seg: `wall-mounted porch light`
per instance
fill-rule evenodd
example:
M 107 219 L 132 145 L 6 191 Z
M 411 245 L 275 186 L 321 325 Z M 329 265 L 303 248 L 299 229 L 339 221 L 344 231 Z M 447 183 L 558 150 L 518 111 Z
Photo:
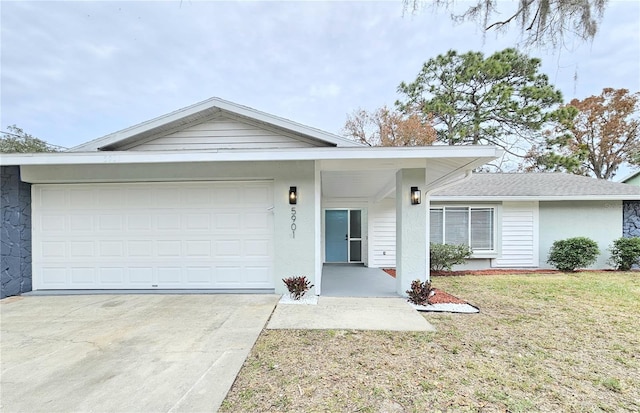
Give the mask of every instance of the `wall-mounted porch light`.
M 293 186 L 291 186 L 289 190 L 289 204 L 293 205 L 297 204 L 297 187 Z
M 421 191 L 417 188 L 419 187 L 411 187 L 410 197 L 412 205 L 416 205 L 421 203 Z

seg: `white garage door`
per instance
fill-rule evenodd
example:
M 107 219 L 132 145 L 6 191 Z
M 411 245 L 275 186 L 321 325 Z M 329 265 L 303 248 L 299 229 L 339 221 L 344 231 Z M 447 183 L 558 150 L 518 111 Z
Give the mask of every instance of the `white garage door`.
M 34 185 L 32 205 L 33 229 L 33 289 L 200 289 L 273 288 L 273 191 L 271 182 L 201 182 L 114 184 Z

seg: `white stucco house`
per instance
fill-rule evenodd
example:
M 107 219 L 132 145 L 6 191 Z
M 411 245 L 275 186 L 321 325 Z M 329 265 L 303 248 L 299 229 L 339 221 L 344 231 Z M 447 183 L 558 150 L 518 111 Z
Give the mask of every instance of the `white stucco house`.
M 428 277 L 429 196 L 435 190 L 464 178 L 469 172 L 501 155 L 497 148 L 488 146 L 385 148 L 364 147 L 344 138 L 217 98 L 213 98 L 88 142 L 61 154 L 1 154 L 3 207 L 2 256 L 3 295 L 12 291 L 94 289 L 138 290 L 170 289 L 286 292 L 281 278 L 306 275 L 315 286 L 315 294 L 322 294 L 322 264 L 329 262 L 356 262 L 375 267 L 397 267 L 397 292 L 403 294 L 413 279 Z

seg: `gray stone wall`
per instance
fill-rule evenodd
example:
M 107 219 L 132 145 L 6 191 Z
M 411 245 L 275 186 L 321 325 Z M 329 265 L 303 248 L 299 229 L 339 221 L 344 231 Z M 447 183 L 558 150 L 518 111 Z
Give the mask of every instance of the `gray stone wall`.
M 640 237 L 640 201 L 624 201 L 623 206 L 623 237 Z
M 0 166 L 0 173 L 1 182 L 0 189 L 0 208 L 2 219 L 0 234 L 0 298 L 16 295 L 32 290 L 31 256 L 31 184 L 20 181 L 20 168 L 16 166 Z

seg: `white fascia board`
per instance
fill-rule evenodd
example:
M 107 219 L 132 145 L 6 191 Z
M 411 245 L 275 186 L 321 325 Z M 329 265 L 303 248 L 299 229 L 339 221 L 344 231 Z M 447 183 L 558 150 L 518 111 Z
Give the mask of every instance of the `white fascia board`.
M 216 162 L 311 160 L 372 160 L 395 159 L 429 159 L 452 158 L 477 158 L 475 160 L 488 162 L 500 156 L 501 151 L 492 146 L 468 146 L 462 147 L 435 146 L 431 147 L 374 147 L 298 148 L 294 149 L 250 150 L 195 151 L 191 152 L 179 151 L 116 151 L 37 153 L 23 154 L 0 154 L 0 165 L 41 165 L 96 164 L 124 164 L 206 162 Z
M 591 201 L 640 200 L 640 194 L 617 194 L 613 195 L 582 195 L 560 196 L 507 196 L 503 197 L 489 196 L 478 196 L 474 197 L 470 196 L 461 196 L 457 197 L 449 196 L 441 196 L 431 195 L 430 200 L 436 202 L 499 202 L 506 201 L 510 202 L 519 201 L 538 201 L 542 202 L 547 201 Z
M 77 152 L 85 150 L 94 150 L 111 145 L 139 134 L 203 111 L 216 108 L 273 125 L 323 141 L 340 146 L 364 147 L 363 144 L 320 130 L 244 106 L 215 97 L 206 100 L 138 124 L 77 146 L 70 149 L 69 152 Z

